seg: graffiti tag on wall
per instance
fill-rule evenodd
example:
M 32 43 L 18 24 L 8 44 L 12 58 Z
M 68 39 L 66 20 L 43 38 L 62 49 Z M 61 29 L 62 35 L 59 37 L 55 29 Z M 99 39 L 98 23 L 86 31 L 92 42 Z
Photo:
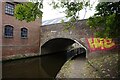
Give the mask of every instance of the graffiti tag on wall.
M 111 40 L 113 39 L 107 38 L 109 39 L 99 38 L 88 38 L 87 40 L 89 47 L 91 51 L 100 50 L 108 50 L 114 47 L 115 47 L 115 43 Z

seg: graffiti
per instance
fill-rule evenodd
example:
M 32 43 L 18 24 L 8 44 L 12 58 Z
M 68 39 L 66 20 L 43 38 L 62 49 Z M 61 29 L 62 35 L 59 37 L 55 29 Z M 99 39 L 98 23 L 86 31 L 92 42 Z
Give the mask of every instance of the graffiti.
M 100 50 L 107 50 L 112 48 L 116 45 L 115 44 L 112 40 L 113 39 L 107 38 L 108 39 L 100 38 L 88 38 L 87 40 L 89 47 L 91 51 Z

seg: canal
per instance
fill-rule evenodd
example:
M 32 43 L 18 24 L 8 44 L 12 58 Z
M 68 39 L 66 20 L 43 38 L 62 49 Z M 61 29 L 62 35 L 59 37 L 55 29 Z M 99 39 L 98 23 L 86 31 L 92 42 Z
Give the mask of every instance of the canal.
M 61 52 L 57 53 L 49 55 L 37 57 L 32 58 L 28 58 L 24 59 L 11 61 L 3 62 L 2 65 L 2 76 L 3 80 L 5 78 L 55 78 L 57 74 L 63 65 L 67 60 L 67 59 L 73 55 L 73 54 L 68 56 L 66 52 Z

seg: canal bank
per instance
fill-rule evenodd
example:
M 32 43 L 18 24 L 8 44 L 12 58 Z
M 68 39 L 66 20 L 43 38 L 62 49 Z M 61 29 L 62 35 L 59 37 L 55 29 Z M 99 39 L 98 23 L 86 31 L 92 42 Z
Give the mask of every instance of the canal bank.
M 2 58 L 2 61 L 7 61 L 16 60 L 29 58 L 35 57 L 39 57 L 41 55 L 33 53 L 29 53 L 27 54 L 19 54 L 8 56 L 4 58 Z
M 81 56 L 77 56 L 77 57 L 71 60 L 68 60 L 61 69 L 57 75 L 56 78 L 111 78 L 115 79 L 119 77 L 118 64 L 118 54 L 120 53 L 112 52 L 108 54 L 106 54 L 103 56 L 95 57 L 91 59 L 89 59 L 81 58 Z

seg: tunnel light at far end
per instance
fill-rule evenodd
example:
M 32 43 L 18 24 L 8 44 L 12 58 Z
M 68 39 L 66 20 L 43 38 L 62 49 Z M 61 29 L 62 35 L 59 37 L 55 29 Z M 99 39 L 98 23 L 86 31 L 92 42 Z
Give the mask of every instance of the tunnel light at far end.
M 54 33 L 58 31 L 50 31 Z

